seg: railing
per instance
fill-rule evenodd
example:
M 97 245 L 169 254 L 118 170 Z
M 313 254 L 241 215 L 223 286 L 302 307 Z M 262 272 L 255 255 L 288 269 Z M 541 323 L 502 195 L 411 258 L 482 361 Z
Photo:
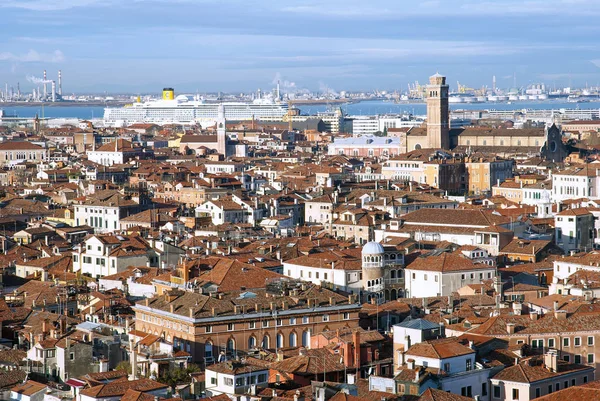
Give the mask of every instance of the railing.
M 384 285 L 382 284 L 378 284 L 376 285 L 372 285 L 374 286 L 367 287 L 367 291 L 370 292 L 375 292 L 382 291 L 384 287 Z

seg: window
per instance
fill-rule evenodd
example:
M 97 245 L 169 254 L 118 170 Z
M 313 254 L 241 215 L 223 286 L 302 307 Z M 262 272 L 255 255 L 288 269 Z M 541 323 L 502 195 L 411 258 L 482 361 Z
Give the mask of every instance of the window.
M 592 336 L 588 336 L 587 340 L 587 344 L 590 345 L 594 345 L 594 337 Z
M 291 317 L 289 320 L 289 324 L 291 325 L 295 325 L 296 323 L 296 319 L 295 317 Z
M 532 345 L 531 343 L 532 348 L 543 348 L 543 339 L 535 339 L 537 340 L 532 340 Z
M 256 325 L 255 326 L 255 322 L 249 322 L 249 329 L 254 329 Z
M 548 338 L 548 347 L 550 348 L 554 348 L 555 346 L 555 340 L 554 338 L 550 338 L 549 340 Z
M 553 389 L 553 387 L 551 383 L 549 386 L 548 384 L 548 394 L 552 393 Z
M 541 396 L 541 390 L 539 387 L 535 389 L 535 397 L 537 398 Z
M 581 345 L 581 338 L 579 337 L 575 337 L 574 340 L 574 346 L 578 347 L 579 346 Z
M 584 376 L 583 378 L 583 382 L 584 384 L 588 382 L 588 376 Z
M 563 338 L 563 346 L 565 347 L 569 347 L 569 338 Z
M 233 386 L 233 379 L 228 377 L 224 377 L 224 385 L 229 386 Z
M 322 316 L 322 321 L 324 322 L 328 322 L 329 320 L 329 315 L 326 315 L 326 314 Z
M 258 381 L 259 383 L 263 383 L 267 382 L 267 375 L 263 373 L 264 374 L 259 374 L 258 377 Z
M 281 319 L 276 319 L 276 326 L 282 326 L 283 324 L 283 320 Z
M 518 400 L 519 398 L 519 389 L 517 389 L 513 388 L 512 391 L 512 399 L 514 400 Z
M 444 371 L 447 373 L 451 372 L 450 371 L 450 363 L 445 363 L 444 366 Z
M 472 397 L 472 388 L 471 386 L 461 387 L 461 395 L 467 397 Z
M 590 363 L 594 363 L 594 355 L 593 353 L 589 353 L 587 356 L 587 362 Z
M 217 384 L 216 381 L 217 383 L 216 377 L 211 377 L 211 380 L 210 381 L 212 385 L 216 385 Z
M 72 351 L 69 355 L 69 358 L 71 361 L 75 359 L 75 355 Z
M 499 385 L 494 385 L 493 388 L 493 397 L 499 399 L 501 396 L 501 389 Z
M 483 396 L 487 396 L 488 391 L 487 390 L 487 383 L 482 383 L 481 395 Z
M 581 355 L 575 355 L 574 359 L 574 363 L 579 364 L 581 363 Z
M 263 322 L 262 320 L 262 327 L 269 327 L 269 322 L 268 320 L 264 320 Z
M 349 320 L 350 318 L 350 314 L 349 312 L 345 312 L 343 315 L 343 319 L 345 320 Z
M 555 385 L 555 391 L 559 391 L 560 389 L 560 383 L 557 382 Z
M 304 316 L 302 319 L 302 323 L 305 324 L 309 323 L 309 318 L 308 316 Z
M 472 370 L 472 361 L 471 359 L 467 359 L 466 362 L 466 370 L 468 371 Z
M 237 379 L 236 377 L 235 384 L 236 382 L 236 387 L 241 386 L 243 386 L 245 382 L 244 378 L 242 377 L 238 377 Z
M 234 329 L 234 324 L 232 323 L 228 323 L 227 328 L 228 331 L 233 331 Z
M 565 355 L 564 354 L 563 359 L 565 362 L 570 362 L 570 358 L 569 355 Z
M 208 333 L 212 333 L 212 327 L 213 326 L 209 325 L 205 327 L 205 332 Z

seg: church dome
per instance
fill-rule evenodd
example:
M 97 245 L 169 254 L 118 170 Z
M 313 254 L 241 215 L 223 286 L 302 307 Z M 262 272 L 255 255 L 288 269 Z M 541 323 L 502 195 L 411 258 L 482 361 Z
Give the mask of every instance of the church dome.
M 372 241 L 365 244 L 362 249 L 362 255 L 377 255 L 382 254 L 384 253 L 384 249 L 382 245 L 381 244 L 377 242 Z

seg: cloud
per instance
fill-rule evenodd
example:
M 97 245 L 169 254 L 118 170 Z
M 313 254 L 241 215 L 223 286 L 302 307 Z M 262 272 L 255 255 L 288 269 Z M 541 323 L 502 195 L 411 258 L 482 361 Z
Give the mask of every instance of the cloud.
M 23 9 L 31 11 L 52 11 L 67 10 L 72 8 L 83 7 L 99 4 L 104 2 L 100 0 L 3 0 L 0 4 L 0 8 L 12 8 Z
M 408 2 L 381 0 L 374 0 L 367 2 L 360 0 L 338 0 L 316 1 L 302 1 L 294 5 L 287 5 L 279 9 L 284 13 L 314 15 L 332 18 L 366 18 L 389 19 L 407 18 L 413 16 L 456 16 L 479 15 L 494 16 L 507 15 L 520 16 L 533 14 L 538 15 L 555 15 L 574 14 L 581 15 L 600 14 L 600 4 L 595 0 L 506 0 L 502 1 L 462 0 L 451 0 L 441 1 L 437 0 Z
M 24 54 L 16 54 L 9 52 L 0 52 L 0 61 L 20 62 L 24 63 L 33 62 L 43 62 L 58 63 L 64 61 L 64 55 L 61 50 L 56 50 L 51 53 L 40 53 L 34 50 L 30 50 Z

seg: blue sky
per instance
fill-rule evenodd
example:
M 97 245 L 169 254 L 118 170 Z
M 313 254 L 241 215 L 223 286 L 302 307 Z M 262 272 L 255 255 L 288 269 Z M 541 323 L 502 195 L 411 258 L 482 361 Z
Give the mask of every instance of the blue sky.
M 447 75 L 452 87 L 459 81 L 472 87 L 491 86 L 492 75 L 496 75 L 499 88 L 512 86 L 514 72 L 519 86 L 535 82 L 545 82 L 550 85 L 596 85 L 600 83 L 600 46 L 597 39 L 600 33 L 600 1 L 596 0 L 318 0 L 0 0 L 0 13 L 2 17 L 0 49 L 0 84 L 16 85 L 19 80 L 24 91 L 33 87 L 25 78 L 29 75 L 41 76 L 44 68 L 53 80 L 58 69 L 63 69 L 63 92 L 157 92 L 164 86 L 173 86 L 178 91 L 248 91 L 258 88 L 269 89 L 277 78 L 290 90 L 331 90 L 406 89 L 408 82 L 423 81 L 437 71 Z

